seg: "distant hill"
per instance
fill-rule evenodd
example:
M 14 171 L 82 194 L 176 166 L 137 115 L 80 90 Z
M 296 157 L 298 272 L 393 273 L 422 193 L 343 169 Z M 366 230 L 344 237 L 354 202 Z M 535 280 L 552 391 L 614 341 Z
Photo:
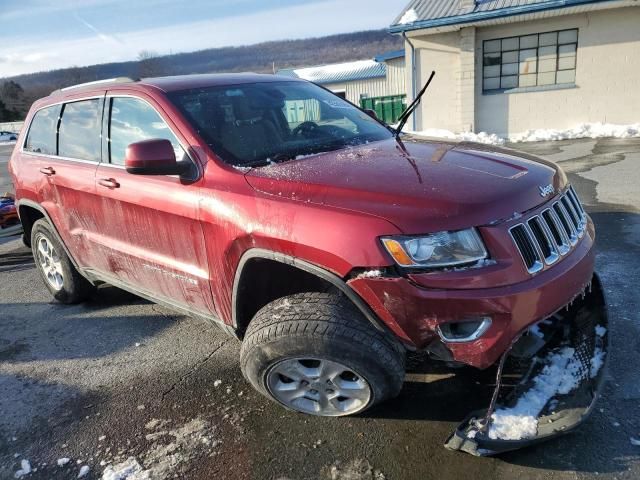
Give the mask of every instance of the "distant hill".
M 22 87 L 26 92 L 40 96 L 51 90 L 73 84 L 122 76 L 136 78 L 148 76 L 175 75 L 183 74 L 250 71 L 257 72 L 272 72 L 275 64 L 275 69 L 313 65 L 371 58 L 377 54 L 387 51 L 402 48 L 402 41 L 400 37 L 391 35 L 383 29 L 307 39 L 266 42 L 247 46 L 215 48 L 192 52 L 161 56 L 156 56 L 150 52 L 138 52 L 138 60 L 125 62 L 100 64 L 83 67 L 76 67 L 16 76 L 9 78 Z

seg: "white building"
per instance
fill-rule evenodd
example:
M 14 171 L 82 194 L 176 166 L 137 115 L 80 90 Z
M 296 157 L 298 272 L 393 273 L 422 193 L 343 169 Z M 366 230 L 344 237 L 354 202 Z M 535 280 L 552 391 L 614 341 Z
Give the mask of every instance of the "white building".
M 437 72 L 431 87 L 415 115 L 413 129 L 441 128 L 453 131 L 484 131 L 506 136 L 536 128 L 570 128 L 585 122 L 627 124 L 640 122 L 640 1 L 631 0 L 412 0 L 396 19 L 389 31 L 404 35 L 408 99 L 413 98 L 433 69 Z
M 406 106 L 406 95 L 405 50 L 400 50 L 379 55 L 373 59 L 292 69 L 283 69 L 278 71 L 277 75 L 292 76 L 304 79 L 321 85 L 340 96 L 361 107 L 374 109 L 380 118 L 389 123 L 393 123 Z

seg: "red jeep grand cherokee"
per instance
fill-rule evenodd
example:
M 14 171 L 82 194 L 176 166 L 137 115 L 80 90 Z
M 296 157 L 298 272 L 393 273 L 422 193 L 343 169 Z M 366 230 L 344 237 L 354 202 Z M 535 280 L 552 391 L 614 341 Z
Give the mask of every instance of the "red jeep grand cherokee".
M 498 363 L 498 375 L 510 364 L 534 359 L 515 391 L 498 391 L 488 410 L 472 415 L 450 440 L 448 446 L 482 455 L 510 449 L 571 429 L 590 411 L 597 395 L 607 338 L 602 294 L 594 270 L 594 227 L 562 171 L 552 163 L 509 151 L 470 143 L 431 142 L 399 134 L 370 115 L 313 83 L 268 75 L 196 75 L 192 76 L 95 82 L 59 90 L 33 104 L 10 163 L 21 221 L 44 283 L 58 301 L 71 304 L 85 299 L 104 282 L 190 314 L 209 319 L 243 341 L 239 363 L 245 376 L 259 392 L 291 409 L 316 415 L 337 416 L 358 413 L 401 392 L 406 351 L 428 352 L 433 359 L 485 369 Z M 574 381 L 570 389 L 552 388 L 560 356 Z M 525 408 L 541 382 L 549 388 L 547 404 Z M 540 426 L 526 432 L 517 426 L 528 414 Z M 497 427 L 506 421 L 511 434 Z

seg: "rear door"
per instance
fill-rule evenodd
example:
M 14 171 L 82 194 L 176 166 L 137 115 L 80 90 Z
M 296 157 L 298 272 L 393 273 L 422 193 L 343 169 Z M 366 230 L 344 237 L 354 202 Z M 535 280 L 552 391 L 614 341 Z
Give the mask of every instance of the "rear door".
M 101 140 L 102 114 L 104 94 L 100 96 L 69 101 L 41 110 L 36 113 L 29 130 L 23 152 L 23 158 L 33 157 L 35 163 L 31 169 L 41 177 L 39 202 L 49 214 L 56 228 L 72 255 L 82 267 L 90 266 L 91 260 L 91 246 L 88 234 L 94 229 L 95 185 L 95 173 L 101 157 Z M 41 129 L 47 129 L 46 136 L 39 133 Z M 55 139 L 55 144 L 51 144 L 51 137 Z M 44 143 L 38 140 L 44 138 Z
M 199 220 L 198 212 L 200 189 L 197 181 L 186 181 L 176 176 L 158 175 L 132 175 L 124 169 L 125 151 L 128 144 L 158 137 L 172 142 L 178 161 L 191 162 L 196 163 L 187 153 L 186 142 L 179 137 L 175 126 L 161 111 L 152 99 L 114 94 L 108 95 L 105 105 L 105 144 L 104 159 L 98 168 L 96 176 L 96 187 L 100 200 L 98 217 L 100 221 L 95 241 L 100 244 L 105 263 L 101 268 L 103 273 L 146 293 L 199 313 L 210 315 L 213 311 L 204 236 Z

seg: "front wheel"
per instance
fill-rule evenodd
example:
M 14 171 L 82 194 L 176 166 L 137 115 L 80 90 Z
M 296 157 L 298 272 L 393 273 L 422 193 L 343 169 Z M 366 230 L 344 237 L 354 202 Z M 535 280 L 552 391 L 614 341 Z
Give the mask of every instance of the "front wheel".
M 244 375 L 259 392 L 289 409 L 318 416 L 341 416 L 359 413 L 399 393 L 404 379 L 404 357 L 385 335 L 373 327 L 345 297 L 335 294 L 314 292 L 293 295 L 279 299 L 265 306 L 258 312 L 249 326 L 241 350 L 241 366 Z

